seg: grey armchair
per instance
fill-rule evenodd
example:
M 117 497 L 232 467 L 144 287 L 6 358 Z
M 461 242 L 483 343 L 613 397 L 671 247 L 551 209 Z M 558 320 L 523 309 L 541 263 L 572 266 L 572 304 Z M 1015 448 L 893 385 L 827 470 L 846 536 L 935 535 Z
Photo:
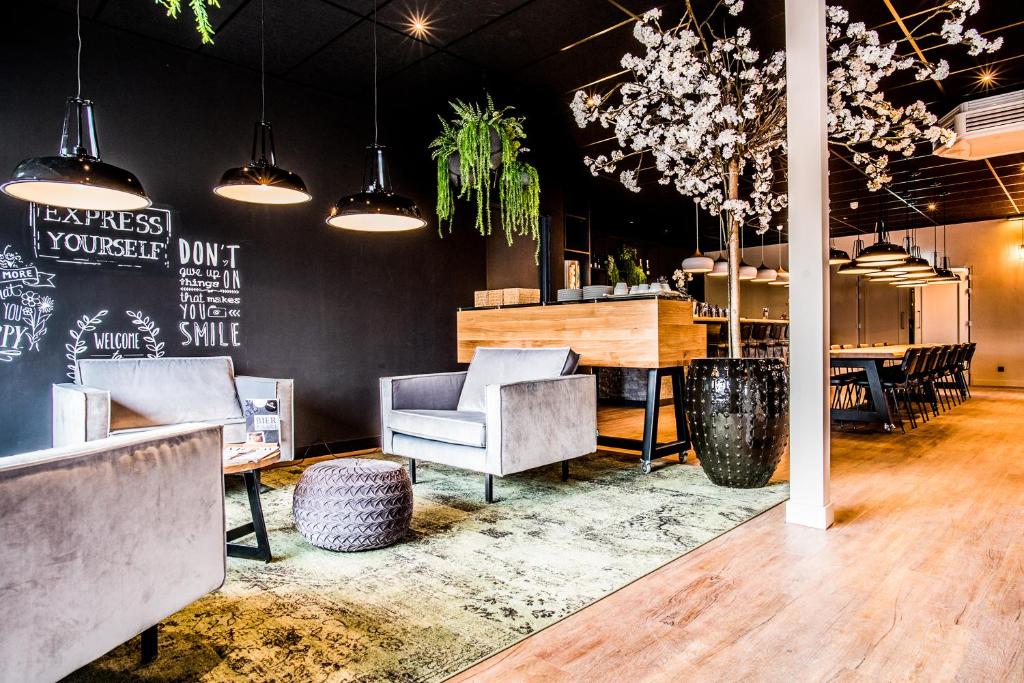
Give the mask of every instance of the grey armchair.
M 76 367 L 77 383 L 53 384 L 53 445 L 57 447 L 87 442 L 113 435 L 146 430 L 159 426 L 195 422 L 221 425 L 226 443 L 240 443 L 247 439 L 241 401 L 245 399 L 277 399 L 280 419 L 280 447 L 282 460 L 292 460 L 294 456 L 293 433 L 293 380 L 235 376 L 231 357 L 173 357 L 152 359 L 80 359 Z
M 221 427 L 212 425 L 187 424 L 108 438 L 78 445 L 0 458 L 0 619 L 0 681 L 57 681 L 141 632 L 144 662 L 157 655 L 157 623 L 222 585 L 225 578 L 225 533 Z
M 409 458 L 411 478 L 416 481 L 416 460 L 423 460 L 485 473 L 485 501 L 493 501 L 493 475 L 503 476 L 561 461 L 563 478 L 568 476 L 568 460 L 596 451 L 596 381 L 594 375 L 574 375 L 579 356 L 568 349 L 526 349 L 478 348 L 468 371 L 384 378 L 380 379 L 383 452 Z

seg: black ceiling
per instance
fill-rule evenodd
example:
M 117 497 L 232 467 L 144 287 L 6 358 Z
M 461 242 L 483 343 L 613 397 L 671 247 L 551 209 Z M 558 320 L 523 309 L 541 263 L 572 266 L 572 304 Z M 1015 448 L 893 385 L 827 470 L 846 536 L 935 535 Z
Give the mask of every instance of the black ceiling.
M 647 0 L 379 0 L 380 73 L 386 87 L 400 92 L 430 86 L 444 91 L 446 85 L 477 78 L 507 78 L 566 105 L 576 89 L 599 81 L 598 89 L 614 82 L 622 54 L 637 49 L 631 35 L 633 18 L 653 5 Z M 837 235 L 869 230 L 880 216 L 894 227 L 1003 217 L 1024 210 L 1024 154 L 992 158 L 991 164 L 939 159 L 923 145 L 914 157 L 892 161 L 894 180 L 886 191 L 868 192 L 863 175 L 847 161 L 845 150 L 835 149 L 829 166 L 833 232 Z M 267 73 L 316 88 L 343 93 L 355 87 L 365 90 L 371 71 L 372 0 L 266 0 Z M 992 55 L 971 58 L 964 49 L 944 47 L 937 39 L 914 35 L 927 59 L 947 58 L 952 72 L 939 88 L 932 80 L 888 84 L 889 97 L 901 103 L 922 99 L 940 116 L 967 98 L 1024 88 L 1024 9 L 1020 0 L 982 0 L 982 10 L 968 24 L 989 36 L 1004 36 L 1004 48 Z M 178 22 L 165 18 L 151 0 L 81 0 L 84 17 L 252 69 L 257 67 L 258 0 L 220 0 L 220 7 L 209 10 L 216 33 L 214 45 L 201 46 L 186 6 Z M 740 18 L 760 39 L 762 48 L 783 47 L 783 0 L 749 0 Z M 898 39 L 909 54 L 912 50 L 884 0 L 847 1 L 853 20 L 864 21 L 885 39 Z M 892 5 L 913 31 L 914 17 L 939 0 L 892 0 Z M 606 130 L 574 130 L 567 113 L 562 118 L 583 154 Z M 643 200 L 676 205 L 679 198 L 648 182 Z M 411 27 L 414 16 L 425 18 L 429 32 L 416 36 Z M 46 4 L 73 12 L 75 0 L 46 0 Z M 986 68 L 995 74 L 995 82 L 982 87 L 978 75 Z M 666 17 L 679 12 L 680 2 L 665 3 Z M 692 207 L 688 199 L 677 206 Z

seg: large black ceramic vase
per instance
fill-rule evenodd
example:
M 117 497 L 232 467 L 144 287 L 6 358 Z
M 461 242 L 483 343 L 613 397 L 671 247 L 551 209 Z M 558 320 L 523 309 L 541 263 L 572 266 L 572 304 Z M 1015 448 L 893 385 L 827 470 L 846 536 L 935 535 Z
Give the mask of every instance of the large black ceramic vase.
M 738 488 L 752 488 L 764 486 L 770 479 L 788 443 L 789 415 L 788 372 L 785 363 L 779 359 L 725 358 L 694 359 L 689 366 L 687 379 L 686 410 L 692 444 L 702 467 L 710 480 L 717 485 Z

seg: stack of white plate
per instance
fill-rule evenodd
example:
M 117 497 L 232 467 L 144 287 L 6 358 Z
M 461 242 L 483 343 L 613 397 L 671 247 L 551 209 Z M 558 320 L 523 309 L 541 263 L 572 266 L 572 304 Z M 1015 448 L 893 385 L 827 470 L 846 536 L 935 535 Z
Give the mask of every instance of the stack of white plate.
M 596 299 L 601 298 L 612 293 L 614 287 L 602 285 L 591 285 L 582 287 L 582 299 Z
M 583 297 L 583 289 L 559 289 L 557 292 L 557 301 L 561 302 L 564 301 L 580 301 Z

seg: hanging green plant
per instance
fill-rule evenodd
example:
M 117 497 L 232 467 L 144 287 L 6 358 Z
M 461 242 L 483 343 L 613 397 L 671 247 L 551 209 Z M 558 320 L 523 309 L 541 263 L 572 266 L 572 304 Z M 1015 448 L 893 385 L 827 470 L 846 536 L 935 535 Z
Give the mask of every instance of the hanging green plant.
M 213 44 L 213 36 L 215 32 L 209 19 L 207 6 L 219 8 L 219 0 L 187 0 L 194 16 L 197 31 L 200 35 L 202 44 Z M 179 17 L 183 0 L 155 0 L 155 3 L 167 9 L 167 15 L 175 20 Z
M 512 245 L 514 236 L 527 236 L 539 243 L 539 177 L 536 169 L 519 157 L 527 149 L 521 143 L 526 137 L 523 125 L 524 117 L 511 116 L 512 107 L 497 109 L 488 94 L 485 106 L 455 100 L 450 104 L 456 116 L 450 121 L 441 118 L 441 134 L 428 145 L 437 166 L 437 212 L 440 235 L 446 222 L 450 233 L 455 212 L 455 198 L 464 199 L 476 204 L 475 226 L 481 235 L 490 235 L 492 231 L 491 200 L 492 185 L 497 182 L 501 221 L 508 245 Z

